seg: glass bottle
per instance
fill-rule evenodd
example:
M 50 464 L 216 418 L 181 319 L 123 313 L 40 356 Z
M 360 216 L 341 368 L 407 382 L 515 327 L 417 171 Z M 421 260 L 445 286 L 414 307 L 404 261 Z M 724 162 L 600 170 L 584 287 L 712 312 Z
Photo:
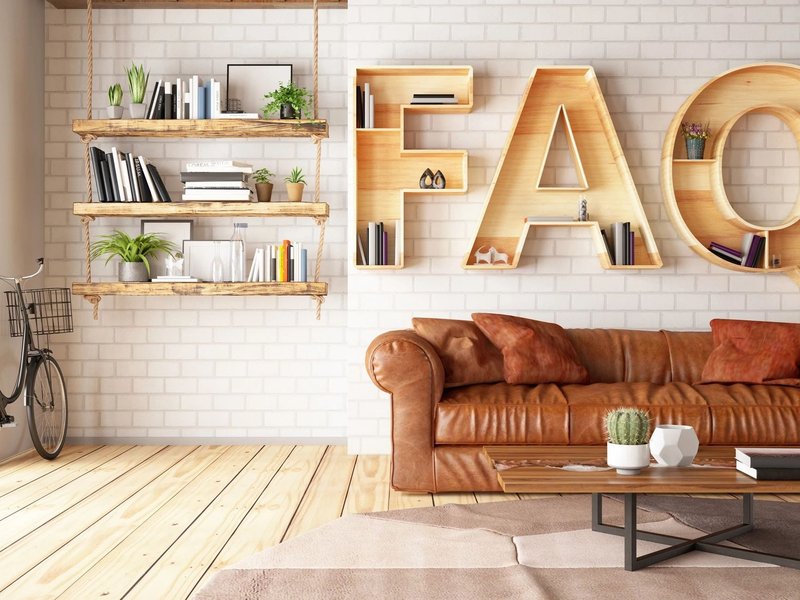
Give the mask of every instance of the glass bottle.
M 245 262 L 246 252 L 246 243 L 245 236 L 247 227 L 247 223 L 234 223 L 234 230 L 231 239 L 231 251 L 230 255 L 231 263 L 231 282 L 240 282 L 244 281 Z
M 217 283 L 223 282 L 224 278 L 224 263 L 222 259 L 222 241 L 214 241 L 214 249 L 215 255 L 211 264 L 211 274 L 212 282 Z

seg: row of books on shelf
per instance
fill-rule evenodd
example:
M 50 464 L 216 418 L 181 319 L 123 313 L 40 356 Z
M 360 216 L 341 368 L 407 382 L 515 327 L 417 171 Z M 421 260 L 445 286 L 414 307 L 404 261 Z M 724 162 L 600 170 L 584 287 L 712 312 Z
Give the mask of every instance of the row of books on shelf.
M 635 265 L 635 232 L 631 230 L 631 226 L 630 222 L 615 222 L 610 225 L 607 233 L 605 229 L 601 229 L 601 233 L 612 265 Z
M 233 201 L 244 202 L 252 200 L 252 192 L 249 186 L 249 178 L 253 170 L 252 164 L 230 160 L 228 161 L 198 161 L 188 163 L 186 170 L 181 172 L 181 180 L 184 186 L 182 201 Z
M 247 282 L 308 282 L 308 250 L 299 242 L 292 242 L 284 239 L 281 244 L 267 244 L 263 247 L 256 248 Z
M 115 146 L 108 153 L 97 147 L 90 147 L 90 159 L 93 177 L 95 196 L 99 202 L 171 202 L 171 198 L 156 167 L 144 157 L 118 151 Z
M 743 238 L 742 243 L 741 250 L 731 248 L 717 242 L 711 242 L 708 248 L 713 254 L 731 263 L 748 267 L 756 267 L 760 264 L 765 251 L 766 241 L 766 237 L 751 233 L 747 233 Z
M 220 82 L 212 78 L 204 82 L 199 76 L 195 75 L 185 79 L 178 78 L 175 82 L 161 80 L 157 81 L 152 91 L 145 115 L 146 119 L 218 119 L 225 118 L 248 119 L 256 119 L 260 116 L 256 113 L 235 113 L 222 111 L 222 99 Z
M 800 448 L 736 448 L 735 454 L 737 470 L 755 479 L 770 480 L 800 480 Z
M 356 128 L 374 128 L 374 117 L 375 111 L 374 96 L 371 92 L 370 83 L 365 83 L 363 87 L 359 86 L 356 87 Z
M 361 265 L 385 266 L 398 264 L 403 236 L 401 221 L 392 221 L 388 229 L 384 222 L 369 222 L 364 230 L 363 241 L 361 231 L 357 236 L 358 251 Z M 393 238 L 389 235 L 393 231 Z

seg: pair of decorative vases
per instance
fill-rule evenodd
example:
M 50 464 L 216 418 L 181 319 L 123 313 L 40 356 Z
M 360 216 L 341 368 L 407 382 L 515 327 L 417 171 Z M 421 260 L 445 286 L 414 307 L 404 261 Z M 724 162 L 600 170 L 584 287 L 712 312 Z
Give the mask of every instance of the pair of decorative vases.
M 681 467 L 690 465 L 698 452 L 699 440 L 692 426 L 685 425 L 664 424 L 656 426 L 648 444 L 632 445 L 613 444 L 609 442 L 607 448 L 607 462 L 609 466 L 616 469 L 618 474 L 627 475 L 636 475 L 644 468 L 649 466 L 651 454 L 659 464 L 666 466 L 677 466 Z
M 435 174 L 428 167 L 423 173 L 419 181 L 419 187 L 422 189 L 445 189 L 446 185 L 446 179 L 442 172 L 438 169 Z

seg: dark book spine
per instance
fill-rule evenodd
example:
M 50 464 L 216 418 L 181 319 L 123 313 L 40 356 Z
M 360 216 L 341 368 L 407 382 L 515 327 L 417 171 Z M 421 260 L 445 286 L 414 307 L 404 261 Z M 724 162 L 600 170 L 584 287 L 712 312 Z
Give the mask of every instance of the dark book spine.
M 112 153 L 106 153 L 106 162 L 108 165 L 112 184 L 113 196 L 113 202 L 121 202 L 122 198 L 120 192 L 122 191 L 119 189 L 118 180 L 116 174 L 116 168 Z
M 800 480 L 800 469 L 786 468 L 754 468 L 756 479 L 761 480 L 774 480 L 793 481 Z
M 601 228 L 601 235 L 606 248 L 607 253 L 611 264 L 614 265 L 616 264 L 615 261 L 614 253 L 610 244 L 608 236 L 605 230 Z
M 146 119 L 154 119 L 154 112 L 158 96 L 159 90 L 162 84 L 162 81 L 157 81 L 155 87 L 154 85 L 153 90 L 146 114 Z
M 136 179 L 140 192 L 140 202 L 153 202 L 152 194 L 151 193 L 145 177 L 143 171 L 141 163 L 138 157 L 133 157 Z
M 295 252 L 295 248 L 294 245 L 289 245 L 287 248 L 288 258 L 287 281 L 291 282 L 294 281 Z
M 127 154 L 125 158 L 125 166 L 127 168 L 130 186 L 131 202 L 140 202 L 140 197 L 137 181 L 135 173 L 135 167 L 133 163 L 133 157 L 131 154 Z
M 635 234 L 632 230 L 629 233 L 629 255 L 630 265 L 635 265 Z
M 101 202 L 106 202 L 107 200 L 103 184 L 102 171 L 102 163 L 104 160 L 104 153 L 95 147 L 90 147 L 90 160 L 92 169 L 95 197 Z
M 173 91 L 171 83 L 165 83 L 164 106 L 164 119 L 174 119 L 174 114 L 172 109 L 173 105 Z
M 171 198 L 168 192 L 158 171 L 154 165 L 148 164 L 147 167 L 148 171 L 150 174 L 162 202 L 172 202 Z
M 155 114 L 154 119 L 165 119 L 165 94 L 163 85 L 159 88 L 158 96 L 156 102 Z
M 362 93 L 361 86 L 356 86 L 356 128 L 363 128 L 363 120 L 364 112 L 363 97 Z
M 740 262 L 734 258 L 729 256 L 724 253 L 719 251 L 711 246 L 709 250 L 716 256 L 724 260 L 733 264 L 740 264 Z
M 631 265 L 630 256 L 629 240 L 630 228 L 630 222 L 623 222 L 623 236 L 624 258 L 624 265 Z
M 102 171 L 102 180 L 106 202 L 114 202 L 112 180 L 111 173 L 109 169 L 109 162 L 104 158 L 101 165 Z

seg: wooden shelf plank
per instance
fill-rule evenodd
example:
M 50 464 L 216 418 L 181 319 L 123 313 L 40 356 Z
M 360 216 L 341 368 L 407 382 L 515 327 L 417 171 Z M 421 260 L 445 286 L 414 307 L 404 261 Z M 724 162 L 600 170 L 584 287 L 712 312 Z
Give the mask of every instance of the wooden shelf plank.
M 130 119 L 109 120 L 105 119 L 74 119 L 72 131 L 81 136 L 88 135 L 99 137 L 143 137 L 190 138 L 232 138 L 281 137 L 290 138 L 318 136 L 328 138 L 328 123 L 324 120 L 276 120 L 254 119 L 190 119 L 168 120 Z
M 73 203 L 73 214 L 78 216 L 107 217 L 226 217 L 236 216 L 257 217 L 329 217 L 329 204 L 322 202 L 318 203 L 308 202 L 189 202 L 155 203 L 125 203 L 117 202 L 109 203 L 91 202 L 91 203 Z
M 93 283 L 73 283 L 72 292 L 76 295 L 95 295 L 162 296 L 301 296 L 326 296 L 328 291 L 328 285 L 324 282 L 263 282 L 217 283 L 203 282 L 197 283 L 149 282 L 143 283 L 95 282 Z
M 98 9 L 121 8 L 175 8 L 179 9 L 204 8 L 270 8 L 279 9 L 312 8 L 313 0 L 93 0 L 93 7 Z M 86 0 L 48 0 L 55 8 L 64 9 L 86 9 Z M 347 0 L 319 0 L 318 9 L 347 8 Z

